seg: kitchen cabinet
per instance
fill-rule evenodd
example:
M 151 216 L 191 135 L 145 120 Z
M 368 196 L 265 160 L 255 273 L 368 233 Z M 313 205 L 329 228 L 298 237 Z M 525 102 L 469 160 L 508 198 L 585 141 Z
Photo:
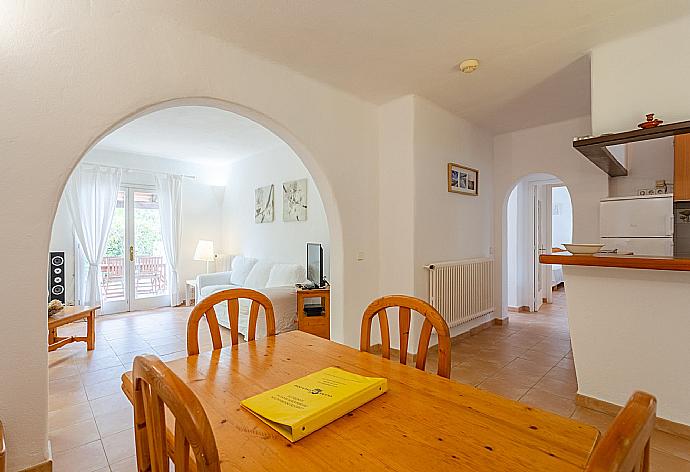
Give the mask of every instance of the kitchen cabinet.
M 674 136 L 674 201 L 686 201 L 690 200 L 690 133 Z

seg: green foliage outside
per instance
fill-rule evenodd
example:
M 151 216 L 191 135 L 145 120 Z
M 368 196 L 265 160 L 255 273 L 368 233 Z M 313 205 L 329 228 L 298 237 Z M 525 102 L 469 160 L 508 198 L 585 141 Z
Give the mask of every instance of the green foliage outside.
M 135 221 L 135 228 L 136 254 L 139 256 L 152 256 L 163 255 L 162 241 L 161 236 L 160 215 L 158 210 L 154 209 L 141 209 L 135 209 L 136 214 Z M 115 211 L 105 252 L 105 257 L 123 257 L 125 254 L 124 242 L 125 228 L 125 219 L 124 208 L 116 208 Z

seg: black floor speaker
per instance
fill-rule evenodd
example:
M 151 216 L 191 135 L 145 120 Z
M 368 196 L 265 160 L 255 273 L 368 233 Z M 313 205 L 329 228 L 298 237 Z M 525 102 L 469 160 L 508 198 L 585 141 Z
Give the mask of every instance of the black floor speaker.
M 54 252 L 50 252 L 49 271 L 49 301 L 58 300 L 64 304 L 65 302 L 65 253 L 62 251 L 56 251 Z

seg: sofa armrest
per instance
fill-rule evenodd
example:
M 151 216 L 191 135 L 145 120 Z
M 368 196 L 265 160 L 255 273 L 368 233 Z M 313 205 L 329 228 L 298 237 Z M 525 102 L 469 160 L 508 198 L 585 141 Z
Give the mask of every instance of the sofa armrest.
M 213 285 L 229 285 L 232 271 L 227 271 L 225 272 L 220 272 L 205 274 L 201 274 L 197 276 L 197 290 L 200 292 L 203 287 Z

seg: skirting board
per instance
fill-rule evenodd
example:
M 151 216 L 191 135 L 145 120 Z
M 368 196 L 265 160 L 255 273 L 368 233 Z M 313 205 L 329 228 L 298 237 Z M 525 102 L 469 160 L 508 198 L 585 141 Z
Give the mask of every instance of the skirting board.
M 467 331 L 459 334 L 451 339 L 451 345 L 457 340 L 466 338 L 476 334 L 494 325 L 502 326 L 509 324 L 509 317 L 504 318 L 494 318 L 474 327 Z M 381 344 L 377 344 L 370 347 L 370 353 L 381 354 Z M 408 353 L 408 359 L 412 359 L 413 362 L 416 361 L 416 354 Z M 399 357 L 399 350 L 397 349 L 391 348 L 391 353 Z
M 53 461 L 52 456 L 52 449 L 51 444 L 49 439 L 48 442 L 48 459 L 40 463 L 21 470 L 20 472 L 52 472 L 53 468 L 52 465 Z
M 516 307 L 514 306 L 509 306 L 507 307 L 507 311 L 512 312 L 527 313 L 531 312 L 531 311 L 530 307 L 525 305 L 525 306 Z
M 578 393 L 576 396 L 576 404 L 580 406 L 604 413 L 610 415 L 617 415 L 622 408 L 621 406 L 609 402 L 584 395 Z M 681 437 L 690 440 L 690 425 L 674 422 L 665 418 L 656 417 L 655 429 Z

